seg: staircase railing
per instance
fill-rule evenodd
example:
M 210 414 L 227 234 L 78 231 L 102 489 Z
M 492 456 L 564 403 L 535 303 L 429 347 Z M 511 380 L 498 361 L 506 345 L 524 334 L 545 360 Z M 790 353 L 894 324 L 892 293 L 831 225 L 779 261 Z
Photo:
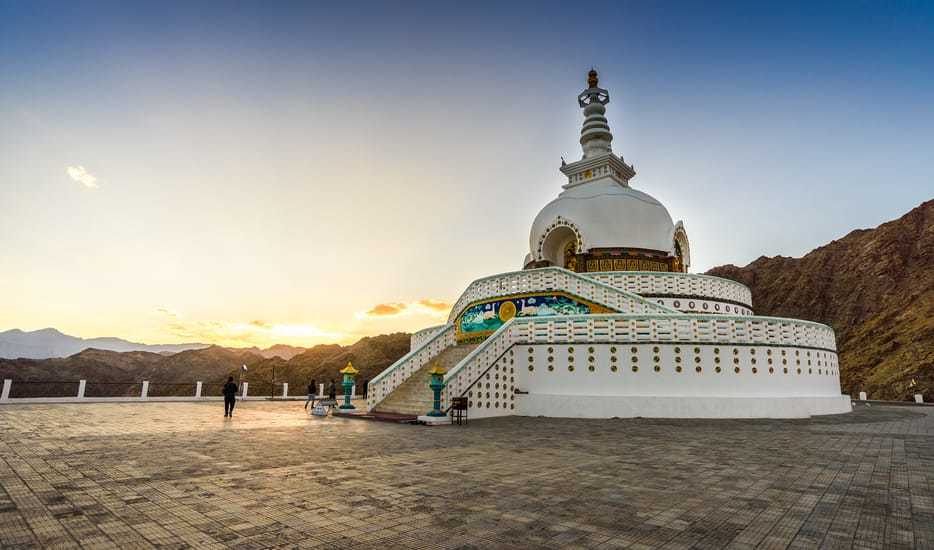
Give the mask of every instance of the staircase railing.
M 448 325 L 444 324 L 430 327 L 417 331 L 410 336 L 410 349 L 415 349 L 419 347 L 438 332 L 444 329 Z
M 504 273 L 475 280 L 465 290 L 454 305 L 448 319 L 448 323 L 453 323 L 462 312 L 472 303 L 486 299 L 515 294 L 533 292 L 563 291 L 604 306 L 623 314 L 678 314 L 677 310 L 653 302 L 638 295 L 575 272 L 556 267 L 543 268 Z
M 442 404 L 451 404 L 451 398 L 465 396 L 473 385 L 477 383 L 504 355 L 515 343 L 515 327 L 527 324 L 531 320 L 514 318 L 505 323 L 472 351 L 445 375 L 445 387 L 442 394 Z M 511 414 L 510 410 L 504 409 L 493 414 L 483 414 L 480 416 L 497 416 Z M 504 384 L 503 391 L 507 391 Z M 486 413 L 491 411 L 482 411 Z
M 453 324 L 448 324 L 429 338 L 387 368 L 369 382 L 367 394 L 367 408 L 372 409 L 386 398 L 389 394 L 443 351 L 443 350 L 455 344 L 455 333 Z

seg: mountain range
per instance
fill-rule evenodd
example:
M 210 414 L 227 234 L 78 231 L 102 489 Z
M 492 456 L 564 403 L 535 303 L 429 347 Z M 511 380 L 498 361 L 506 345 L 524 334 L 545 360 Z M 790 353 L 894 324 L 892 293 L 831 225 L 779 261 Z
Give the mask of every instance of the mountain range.
M 866 391 L 870 399 L 910 400 L 915 393 L 922 393 L 927 401 L 934 399 L 934 200 L 929 200 L 900 218 L 871 229 L 854 230 L 842 238 L 820 247 L 800 258 L 762 257 L 743 267 L 728 265 L 713 268 L 708 274 L 735 280 L 751 287 L 755 314 L 806 319 L 828 324 L 835 329 L 840 360 L 842 391 L 856 397 L 860 391 Z
M 88 349 L 122 352 L 140 351 L 164 354 L 174 354 L 184 351 L 207 348 L 211 344 L 197 343 L 169 344 L 142 344 L 114 337 L 82 338 L 64 334 L 53 327 L 34 331 L 25 331 L 14 329 L 0 332 L 0 358 L 14 359 L 18 358 L 41 359 L 67 357 Z M 247 348 L 238 348 L 267 358 L 276 357 L 288 359 L 302 352 L 307 348 L 277 344 L 265 349 L 255 347 Z
M 52 396 L 74 396 L 80 379 L 87 380 L 86 396 L 114 396 L 139 395 L 141 380 L 150 381 L 149 396 L 193 395 L 196 381 L 203 381 L 203 395 L 219 395 L 221 387 L 229 375 L 250 382 L 250 394 L 258 395 L 281 394 L 281 383 L 288 382 L 291 395 L 302 395 L 312 378 L 323 384 L 333 379 L 339 382 L 338 370 L 351 361 L 359 372 L 359 380 L 371 378 L 409 351 L 409 335 L 404 332 L 363 338 L 350 346 L 320 345 L 305 349 L 287 359 L 277 355 L 265 357 L 253 349 L 233 349 L 216 346 L 185 350 L 172 354 L 137 351 L 122 352 L 89 348 L 64 358 L 33 359 L 0 359 L 0 379 L 13 379 L 11 397 Z M 244 364 L 248 370 L 240 372 Z

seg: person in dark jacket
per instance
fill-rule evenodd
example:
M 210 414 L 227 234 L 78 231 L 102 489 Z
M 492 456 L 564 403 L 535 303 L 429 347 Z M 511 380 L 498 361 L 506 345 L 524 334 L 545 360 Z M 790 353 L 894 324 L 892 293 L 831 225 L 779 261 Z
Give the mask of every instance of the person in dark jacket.
M 307 410 L 310 402 L 313 409 L 314 405 L 315 398 L 317 391 L 317 385 L 314 378 L 308 386 L 307 391 L 307 399 L 304 406 Z
M 334 379 L 331 379 L 330 382 L 328 393 L 329 400 L 334 401 L 336 398 L 336 385 Z
M 369 381 L 368 379 L 364 379 L 362 383 L 362 396 L 364 400 L 366 400 L 368 393 L 368 387 Z
M 225 410 L 225 417 L 232 417 L 232 413 L 236 402 L 236 394 L 238 390 L 238 386 L 234 382 L 232 377 L 229 377 L 227 383 L 224 385 L 223 390 Z

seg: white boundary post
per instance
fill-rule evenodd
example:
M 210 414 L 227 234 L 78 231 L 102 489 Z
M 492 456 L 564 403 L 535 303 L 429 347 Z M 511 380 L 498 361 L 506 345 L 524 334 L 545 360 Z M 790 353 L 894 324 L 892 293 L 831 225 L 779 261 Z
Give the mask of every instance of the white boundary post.
M 140 398 L 144 399 L 148 398 L 149 381 L 142 381 L 142 386 Z
M 353 386 L 351 386 L 351 399 L 355 398 L 356 383 L 355 382 Z
M 241 387 L 241 398 L 246 398 L 248 395 L 248 382 L 242 382 Z
M 859 393 L 859 400 L 864 401 L 868 400 L 867 399 L 867 395 L 866 392 L 862 391 L 860 392 Z
M 202 396 L 202 392 L 203 382 L 201 381 L 197 381 L 196 384 L 195 397 L 197 398 L 201 398 Z
M 9 395 L 11 390 L 12 380 L 10 379 L 4 379 L 3 382 L 2 393 L 0 393 L 0 400 L 5 401 L 9 399 Z
M 288 397 L 288 384 L 287 382 L 283 382 L 282 395 L 283 399 Z
M 77 395 L 77 398 L 82 399 L 85 397 L 86 381 L 87 380 L 80 380 L 79 383 Z
M 326 384 L 322 383 L 320 384 L 319 385 L 319 390 L 317 398 L 318 397 L 324 397 L 325 385 Z
M 919 393 L 918 394 L 914 394 L 914 399 L 916 403 L 923 403 L 923 395 Z

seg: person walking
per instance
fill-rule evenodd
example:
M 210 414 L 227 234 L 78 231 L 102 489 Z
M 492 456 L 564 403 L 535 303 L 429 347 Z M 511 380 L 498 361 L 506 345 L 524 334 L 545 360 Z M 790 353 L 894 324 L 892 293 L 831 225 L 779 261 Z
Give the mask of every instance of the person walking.
M 224 417 L 232 417 L 232 413 L 235 405 L 238 388 L 237 384 L 233 382 L 233 377 L 229 377 L 227 383 L 224 385 L 223 389 L 225 412 Z
M 362 383 L 362 396 L 365 401 L 367 399 L 368 385 L 369 381 L 368 379 L 364 379 Z
M 314 408 L 314 403 L 317 390 L 317 385 L 314 378 L 308 386 L 307 391 L 307 399 L 304 406 L 307 410 L 310 402 L 312 408 Z

